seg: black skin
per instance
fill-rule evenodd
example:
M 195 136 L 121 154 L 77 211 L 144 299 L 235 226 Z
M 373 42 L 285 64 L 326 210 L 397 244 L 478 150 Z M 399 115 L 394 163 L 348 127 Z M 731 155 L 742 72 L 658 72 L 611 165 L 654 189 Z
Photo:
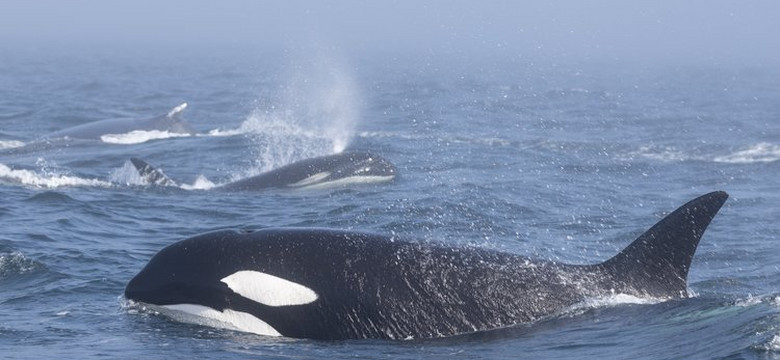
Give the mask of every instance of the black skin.
M 220 186 L 221 190 L 247 190 L 288 186 L 318 173 L 327 172 L 331 173 L 321 181 L 329 181 L 336 179 L 353 176 L 392 176 L 396 175 L 396 169 L 390 162 L 372 153 L 361 151 L 349 151 L 347 152 L 302 160 L 270 171 L 259 175 Z
M 704 231 L 727 198 L 725 192 L 713 192 L 687 203 L 663 219 L 616 256 L 598 265 L 574 265 L 534 260 L 518 255 L 470 247 L 458 248 L 402 241 L 382 235 L 323 229 L 266 229 L 253 232 L 223 231 L 204 234 L 176 243 L 160 251 L 127 286 L 125 295 L 129 300 L 156 305 L 197 304 L 220 310 L 229 309 L 249 313 L 267 323 L 284 336 L 317 339 L 414 339 L 443 337 L 528 323 L 561 311 L 589 297 L 602 296 L 613 292 L 667 298 L 686 298 L 686 276 L 697 244 Z M 277 276 L 311 288 L 319 298 L 311 304 L 275 307 L 266 306 L 236 294 L 219 280 L 241 270 L 253 270 Z
M 216 187 L 215 190 L 232 191 L 248 191 L 265 189 L 302 186 L 311 184 L 301 184 L 300 182 L 319 174 L 327 173 L 312 184 L 321 183 L 356 176 L 377 176 L 393 178 L 397 172 L 395 166 L 386 159 L 366 151 L 348 151 L 341 153 L 301 160 L 261 174 L 243 179 Z M 130 160 L 141 176 L 145 178 L 149 183 L 164 186 L 175 186 L 176 183 L 160 171 L 142 160 L 135 158 Z

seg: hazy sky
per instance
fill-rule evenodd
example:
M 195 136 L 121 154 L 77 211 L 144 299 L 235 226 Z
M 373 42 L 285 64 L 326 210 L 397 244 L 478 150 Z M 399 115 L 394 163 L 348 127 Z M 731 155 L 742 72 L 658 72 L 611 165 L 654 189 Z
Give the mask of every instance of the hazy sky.
M 155 46 L 183 46 L 208 48 L 223 44 L 252 49 L 318 46 L 337 48 L 346 52 L 390 51 L 447 55 L 548 56 L 571 59 L 684 59 L 708 63 L 737 62 L 780 64 L 780 1 L 573 1 L 356 1 L 203 1 L 199 0 L 173 1 L 134 0 L 130 1 L 91 0 L 8 0 L 0 2 L 0 47 L 24 45 L 41 46 L 51 44 L 100 47 L 109 44 L 132 47 Z

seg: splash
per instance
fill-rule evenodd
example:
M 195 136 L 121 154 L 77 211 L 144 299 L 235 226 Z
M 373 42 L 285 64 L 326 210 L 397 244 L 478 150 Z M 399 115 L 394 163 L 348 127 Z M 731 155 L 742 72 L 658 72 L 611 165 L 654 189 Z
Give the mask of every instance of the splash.
M 766 346 L 766 350 L 774 352 L 780 352 L 780 334 L 777 334 L 770 340 Z
M 213 188 L 217 186 L 216 184 L 205 177 L 205 176 L 201 175 L 191 184 L 181 184 L 181 188 L 185 190 L 208 190 Z
M 42 265 L 28 258 L 19 252 L 12 252 L 10 253 L 0 253 L 0 279 L 6 278 L 15 275 L 23 274 L 32 272 L 42 267 Z
M 42 169 L 38 171 L 28 170 L 20 170 L 12 169 L 4 164 L 0 163 L 0 180 L 6 181 L 39 188 L 55 188 L 73 186 L 86 186 L 111 187 L 111 183 L 95 179 L 88 179 L 61 174 L 54 170 L 51 170 L 43 161 L 39 160 L 38 165 Z
M 109 175 L 109 182 L 117 184 L 122 184 L 126 186 L 143 186 L 148 185 L 147 181 L 139 174 L 138 170 L 134 167 L 130 161 L 126 161 L 123 166 L 112 171 Z
M 661 303 L 665 299 L 645 297 L 639 297 L 632 295 L 620 293 L 612 293 L 604 296 L 591 297 L 587 298 L 580 302 L 562 311 L 562 314 L 573 316 L 579 315 L 591 309 L 610 307 L 627 304 L 643 304 L 641 305 Z
M 350 73 L 336 62 L 320 58 L 320 60 L 306 65 L 294 67 L 289 83 L 281 89 L 278 99 L 271 99 L 258 102 L 254 110 L 241 126 L 239 130 L 252 138 L 254 143 L 255 167 L 251 175 L 270 170 L 286 164 L 306 158 L 342 152 L 349 144 L 359 115 L 356 84 Z
M 583 301 L 582 306 L 589 308 L 594 308 L 609 307 L 626 304 L 656 304 L 664 301 L 664 299 L 647 297 L 639 297 L 632 295 L 619 293 L 615 293 L 607 296 L 590 298 Z
M 152 185 L 163 186 L 176 186 L 184 190 L 207 190 L 218 186 L 202 175 L 201 175 L 191 184 L 171 185 L 158 183 L 156 184 L 150 183 L 148 179 L 142 176 L 133 164 L 128 160 L 123 165 L 123 166 L 112 171 L 109 175 L 109 181 L 115 184 L 127 186 L 148 186 Z
M 191 136 L 190 134 L 180 133 L 175 133 L 167 131 L 153 130 L 148 131 L 140 130 L 135 130 L 128 133 L 122 134 L 107 134 L 100 137 L 101 141 L 105 143 L 116 144 L 138 144 L 153 140 L 180 137 L 186 137 Z

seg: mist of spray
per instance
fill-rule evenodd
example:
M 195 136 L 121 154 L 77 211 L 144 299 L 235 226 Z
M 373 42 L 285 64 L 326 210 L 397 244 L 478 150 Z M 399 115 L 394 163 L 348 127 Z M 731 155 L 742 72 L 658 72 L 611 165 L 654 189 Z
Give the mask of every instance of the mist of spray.
M 252 172 L 264 172 L 298 160 L 341 152 L 347 147 L 354 131 L 359 114 L 358 92 L 356 83 L 350 73 L 340 63 L 319 57 L 317 61 L 293 67 L 277 98 L 259 100 L 253 112 L 242 125 L 243 130 L 252 138 L 255 145 L 254 153 L 256 165 Z

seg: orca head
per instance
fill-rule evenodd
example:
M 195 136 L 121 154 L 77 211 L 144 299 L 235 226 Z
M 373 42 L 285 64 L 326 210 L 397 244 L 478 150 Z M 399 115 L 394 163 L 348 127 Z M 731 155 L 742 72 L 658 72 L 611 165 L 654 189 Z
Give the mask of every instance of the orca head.
M 225 283 L 220 282 L 221 278 L 238 270 L 229 268 L 229 263 L 220 269 L 210 256 L 220 251 L 216 242 L 192 241 L 200 236 L 170 245 L 158 252 L 138 274 L 130 280 L 125 289 L 125 297 L 130 300 L 141 303 L 161 306 L 168 305 L 193 304 L 205 306 L 220 311 L 227 307 L 229 296 L 232 292 Z
M 275 327 L 269 324 L 269 318 L 273 319 L 274 308 L 308 305 L 318 300 L 319 296 L 315 291 L 305 286 L 264 271 L 263 264 L 255 263 L 250 239 L 245 232 L 229 231 L 219 231 L 204 234 L 172 244 L 156 254 L 149 262 L 126 286 L 125 296 L 128 300 L 148 306 L 152 309 L 177 320 L 255 333 L 261 335 L 282 336 Z

